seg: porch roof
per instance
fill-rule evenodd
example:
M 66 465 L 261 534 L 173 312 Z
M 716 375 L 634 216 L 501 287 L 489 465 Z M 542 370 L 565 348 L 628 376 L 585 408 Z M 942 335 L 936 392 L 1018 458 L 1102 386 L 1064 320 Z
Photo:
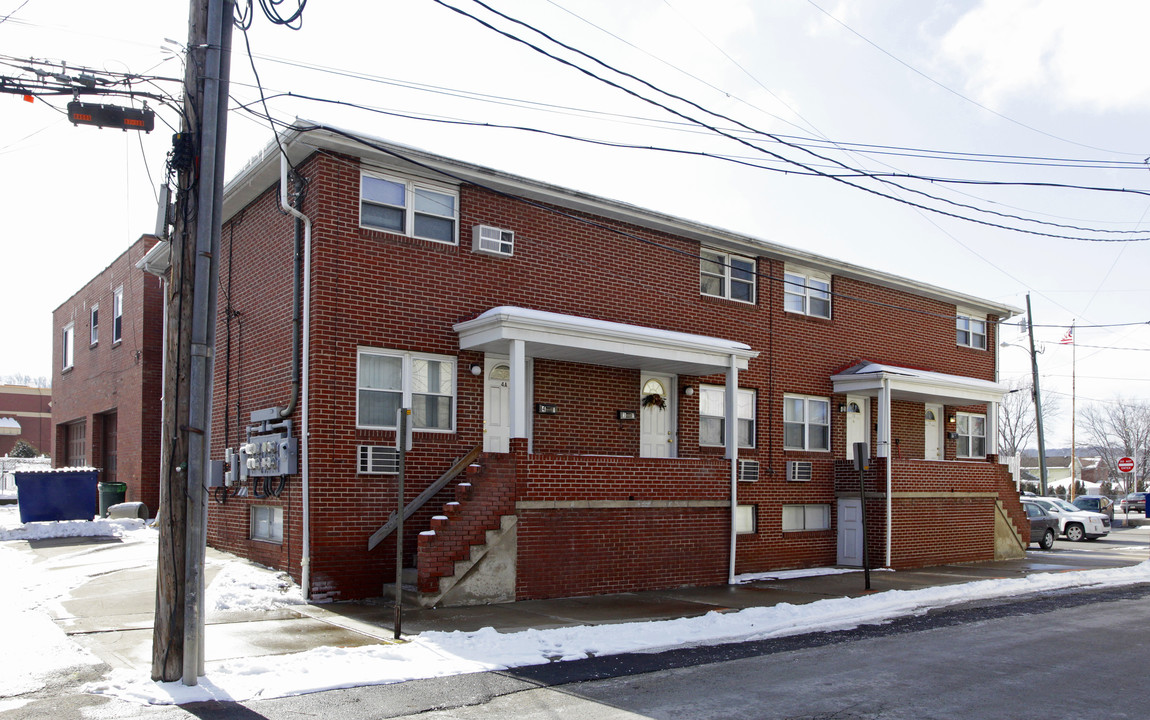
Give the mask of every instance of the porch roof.
M 460 338 L 460 348 L 509 355 L 511 340 L 524 340 L 526 356 L 673 374 L 710 375 L 729 369 L 732 355 L 739 370 L 746 370 L 749 360 L 759 355 L 746 344 L 724 339 L 509 306 L 491 308 L 474 319 L 453 325 Z
M 891 399 L 898 400 L 958 405 L 998 403 L 1009 389 L 995 382 L 974 378 L 900 367 L 870 362 L 863 362 L 831 377 L 835 393 L 854 394 L 877 397 L 885 379 L 890 381 Z

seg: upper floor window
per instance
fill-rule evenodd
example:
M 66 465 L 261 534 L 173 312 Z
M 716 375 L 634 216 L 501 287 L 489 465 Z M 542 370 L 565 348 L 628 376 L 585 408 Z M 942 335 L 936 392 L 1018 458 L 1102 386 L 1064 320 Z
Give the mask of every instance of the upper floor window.
M 112 339 L 113 343 L 121 342 L 122 336 L 123 304 L 123 287 L 121 286 L 114 291 L 113 296 L 113 335 Z
M 396 429 L 397 410 L 403 407 L 411 408 L 412 427 L 419 430 L 449 432 L 454 430 L 455 359 L 451 357 L 419 354 L 360 347 L 358 354 L 357 387 L 357 428 Z
M 792 395 L 784 395 L 784 445 L 786 449 L 801 450 L 830 451 L 830 404 L 827 398 Z
M 986 327 L 985 319 L 975 317 L 960 310 L 956 317 L 956 342 L 958 346 L 968 347 L 985 350 L 987 346 Z
M 62 369 L 66 370 L 74 366 L 74 323 L 69 323 L 63 328 L 61 338 L 62 360 Z
M 831 318 L 831 278 L 827 274 L 808 271 L 787 269 L 784 273 L 784 311 L 825 318 Z
M 449 244 L 457 244 L 458 196 L 455 191 L 425 183 L 361 174 L 361 226 Z
M 754 259 L 703 248 L 700 252 L 700 286 L 702 294 L 754 304 L 755 300 L 755 263 Z
M 725 419 L 726 415 L 725 398 L 726 388 L 719 386 L 699 386 L 699 427 L 700 445 L 709 446 L 725 446 Z M 750 448 L 754 447 L 755 437 L 755 390 L 739 388 L 736 401 L 737 430 L 739 447 Z
M 986 454 L 986 420 L 985 415 L 958 412 L 956 416 L 957 444 L 956 455 L 961 458 L 984 458 Z
M 95 346 L 98 342 L 98 304 L 93 304 L 90 310 L 90 344 Z

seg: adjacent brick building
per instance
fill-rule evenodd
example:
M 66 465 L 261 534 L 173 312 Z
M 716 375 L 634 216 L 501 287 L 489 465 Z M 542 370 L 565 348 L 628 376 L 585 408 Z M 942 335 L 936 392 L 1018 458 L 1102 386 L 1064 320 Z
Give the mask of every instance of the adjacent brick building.
M 51 414 L 52 389 L 19 385 L 0 385 L 0 456 L 8 455 L 19 440 L 23 440 L 42 454 L 50 454 L 52 433 Z
M 53 461 L 55 467 L 91 466 L 101 469 L 100 481 L 127 483 L 127 501 L 143 501 L 152 512 L 158 507 L 163 349 L 163 296 L 160 278 L 142 272 L 135 266 L 158 240 L 146 234 L 53 312 Z
M 388 520 L 397 507 L 396 409 L 411 408 L 412 444 L 405 456 L 405 501 L 420 506 L 404 523 L 404 558 L 425 604 L 484 602 L 721 583 L 740 573 L 862 562 L 860 480 L 850 461 L 852 444 L 864 442 L 873 458 L 864 475 L 871 564 L 900 568 L 1021 554 L 1029 535 L 1009 473 L 996 460 L 994 421 L 1004 388 L 996 383 L 997 323 L 1018 309 L 791 248 L 331 128 L 289 132 L 281 139 L 294 167 L 307 179 L 299 220 L 280 210 L 280 160 L 273 145 L 227 185 L 222 239 L 212 438 L 214 458 L 237 449 L 235 484 L 216 489 L 208 520 L 211 544 L 290 572 L 313 598 L 378 596 L 394 578 L 396 534 Z

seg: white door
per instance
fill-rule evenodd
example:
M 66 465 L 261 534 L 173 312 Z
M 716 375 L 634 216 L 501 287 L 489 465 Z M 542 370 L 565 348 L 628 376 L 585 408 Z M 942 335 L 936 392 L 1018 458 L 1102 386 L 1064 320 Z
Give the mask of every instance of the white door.
M 846 418 L 845 422 L 846 434 L 845 459 L 853 461 L 854 443 L 860 442 L 867 443 L 869 449 L 869 431 L 870 421 L 869 398 L 865 397 L 848 395 L 846 399 Z
M 484 451 L 503 453 L 509 452 L 510 423 L 510 368 L 507 358 L 487 356 L 485 364 L 484 438 L 483 439 Z
M 674 416 L 673 396 L 671 392 L 671 380 L 670 376 L 652 375 L 641 375 L 640 409 L 640 457 L 674 457 L 674 441 L 672 420 Z
M 925 440 L 924 460 L 943 460 L 941 449 L 942 445 L 941 438 L 942 427 L 941 418 L 944 406 L 936 404 L 927 404 L 925 406 L 924 425 Z
M 862 530 L 861 499 L 857 498 L 839 498 L 837 505 L 838 528 L 837 539 L 837 565 L 862 567 L 863 563 L 863 534 Z

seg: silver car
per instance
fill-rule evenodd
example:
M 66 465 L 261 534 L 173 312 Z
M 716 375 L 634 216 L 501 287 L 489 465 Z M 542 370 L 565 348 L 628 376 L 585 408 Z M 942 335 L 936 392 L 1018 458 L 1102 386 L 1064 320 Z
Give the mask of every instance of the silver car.
M 1055 497 L 1027 497 L 1028 501 L 1036 503 L 1046 509 L 1048 513 L 1057 517 L 1060 525 L 1060 533 L 1069 540 L 1075 542 L 1083 540 L 1094 540 L 1109 534 L 1111 525 L 1110 518 L 1101 513 L 1085 511 L 1062 499 Z

